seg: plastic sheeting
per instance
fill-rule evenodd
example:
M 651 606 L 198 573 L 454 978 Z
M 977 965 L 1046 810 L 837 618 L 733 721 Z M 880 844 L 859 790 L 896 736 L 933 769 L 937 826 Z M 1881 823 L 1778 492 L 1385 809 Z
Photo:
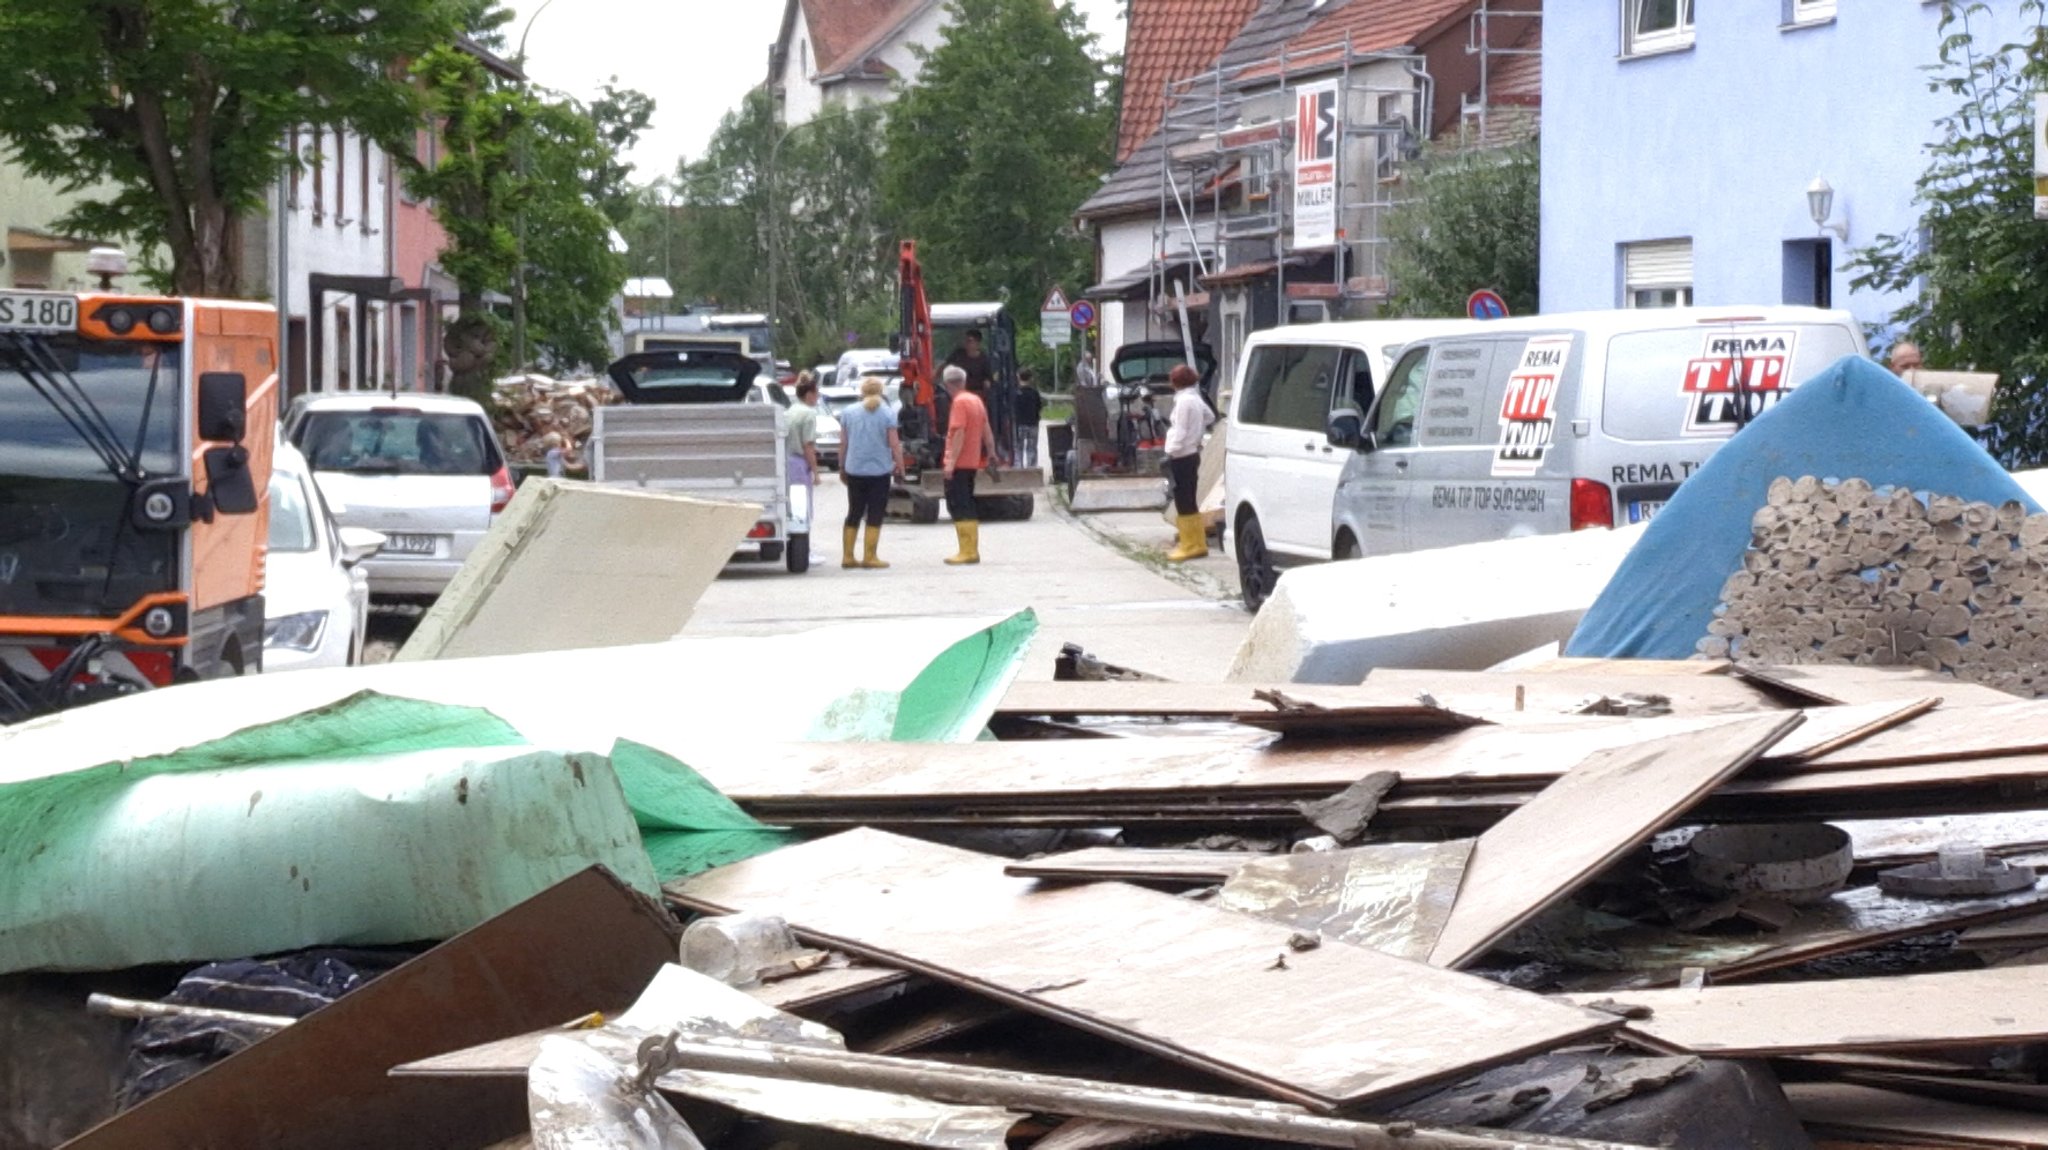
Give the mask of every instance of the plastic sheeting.
M 2019 499 L 2032 512 L 2041 508 L 1988 454 L 1937 408 L 1880 366 L 1859 358 L 1847 358 L 1803 384 L 1713 454 L 1658 515 L 1578 625 L 1565 651 L 1571 657 L 1677 659 L 1692 656 L 1711 619 L 1726 580 L 1739 568 L 1750 540 L 1752 519 L 1776 478 L 1863 479 L 1878 487 L 1893 486 L 1993 503 Z
M 597 752 L 624 738 L 710 770 L 713 761 L 728 771 L 743 767 L 746 748 L 765 742 L 840 740 L 969 741 L 979 736 L 1016 675 L 1038 624 L 1029 611 L 1006 618 L 946 618 L 853 623 L 790 635 L 694 639 L 628 647 L 343 668 L 199 683 L 119 698 L 0 730 L 0 783 L 75 770 L 194 745 L 334 703 L 362 690 L 487 710 L 535 747 Z
M 522 750 L 510 728 L 485 713 L 365 695 L 297 719 L 255 728 L 176 753 L 98 766 L 0 787 L 0 872 L 7 875 L 8 898 L 0 901 L 0 973 L 29 969 L 113 969 L 158 962 L 195 962 L 332 944 L 365 945 L 441 939 L 471 927 L 598 862 L 650 895 L 658 885 L 618 778 L 603 755 Z

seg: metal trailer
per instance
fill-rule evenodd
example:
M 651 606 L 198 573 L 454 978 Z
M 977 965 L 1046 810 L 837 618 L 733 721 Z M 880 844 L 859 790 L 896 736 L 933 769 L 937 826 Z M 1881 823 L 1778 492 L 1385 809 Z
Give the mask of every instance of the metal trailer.
M 588 448 L 592 480 L 758 506 L 762 515 L 743 546 L 765 562 L 784 561 L 789 572 L 802 574 L 810 564 L 810 488 L 789 483 L 784 414 L 774 405 L 743 402 L 760 368 L 755 359 L 712 339 L 696 346 L 673 346 L 628 356 L 612 364 L 607 373 L 627 403 L 596 407 Z

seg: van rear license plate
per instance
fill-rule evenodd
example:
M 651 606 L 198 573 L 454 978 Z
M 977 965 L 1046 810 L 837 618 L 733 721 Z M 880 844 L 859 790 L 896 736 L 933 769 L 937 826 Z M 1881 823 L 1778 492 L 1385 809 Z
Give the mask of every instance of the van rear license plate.
M 1628 519 L 1630 523 L 1638 523 L 1650 521 L 1665 505 L 1665 501 L 1632 501 L 1628 506 Z
M 395 554 L 432 556 L 436 553 L 438 537 L 431 535 L 403 534 L 388 534 L 382 551 Z

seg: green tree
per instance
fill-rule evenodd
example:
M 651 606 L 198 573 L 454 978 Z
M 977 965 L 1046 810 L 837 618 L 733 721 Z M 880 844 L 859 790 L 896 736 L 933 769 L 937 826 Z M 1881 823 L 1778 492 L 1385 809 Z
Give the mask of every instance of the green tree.
M 771 178 L 780 253 L 776 299 L 798 365 L 837 359 L 849 331 L 863 344 L 882 344 L 897 325 L 894 304 L 897 234 L 883 213 L 879 192 L 883 162 L 883 111 L 867 107 L 828 113 L 785 134 Z
M 889 111 L 883 179 L 885 208 L 907 237 L 916 238 L 932 292 L 944 298 L 1002 299 L 1028 310 L 1050 284 L 1079 285 L 1091 270 L 1092 245 L 1072 221 L 1072 214 L 1111 166 L 1115 110 L 1109 67 L 1092 54 L 1094 39 L 1071 3 L 1040 0 L 950 0 L 951 22 L 942 42 L 925 56 L 918 84 L 904 90 Z
M 1957 98 L 1956 110 L 1937 122 L 1928 167 L 1917 183 L 1918 228 L 1914 234 L 1884 235 L 1854 255 L 1855 286 L 1908 295 L 1892 320 L 1920 345 L 1929 366 L 1998 372 L 2003 376 L 1988 446 L 2010 467 L 2039 466 L 2048 454 L 2048 248 L 2048 223 L 2035 220 L 2031 99 L 2048 88 L 2048 23 L 2041 0 L 2025 0 L 2020 6 L 2022 41 L 1988 46 L 1975 31 L 1995 18 L 1984 3 L 1944 5 L 1938 63 L 1930 71 L 1930 88 Z
M 1539 306 L 1539 166 L 1537 145 L 1532 141 L 1499 148 L 1435 151 L 1406 166 L 1402 176 L 1404 201 L 1390 213 L 1385 224 L 1389 245 L 1390 310 L 1404 316 L 1463 316 L 1471 292 L 1487 288 L 1500 294 L 1514 313 L 1533 314 Z
M 770 96 L 764 87 L 749 93 L 739 109 L 726 113 L 701 159 L 680 163 L 675 177 L 681 209 L 675 221 L 687 259 L 677 269 L 678 291 L 687 298 L 736 307 L 764 306 L 767 295 L 768 217 L 770 202 L 763 170 L 779 133 Z
M 282 142 L 293 127 L 349 128 L 399 154 L 407 154 L 419 119 L 417 94 L 394 63 L 452 39 L 484 10 L 470 0 L 7 0 L 0 4 L 0 39 L 10 59 L 0 71 L 0 139 L 31 173 L 75 189 L 106 185 L 115 190 L 79 205 L 58 226 L 82 234 L 121 236 L 169 254 L 168 285 L 183 294 L 242 296 L 241 222 L 261 209 L 287 159 Z
M 520 258 L 515 216 L 525 197 L 517 155 L 519 134 L 534 112 L 533 101 L 523 89 L 498 80 L 472 55 L 454 47 L 437 47 L 416 62 L 414 72 L 427 97 L 428 107 L 441 128 L 440 160 L 435 166 L 409 172 L 408 185 L 414 196 L 430 200 L 449 241 L 439 262 L 458 287 L 458 315 L 444 334 L 443 348 L 451 371 L 451 387 L 456 393 L 485 402 L 501 360 L 503 324 L 485 305 L 489 293 L 508 291 Z
M 616 119 L 601 100 L 587 109 L 565 98 L 533 101 L 524 147 L 525 257 L 528 331 L 541 363 L 558 372 L 579 365 L 601 366 L 609 359 L 608 333 L 613 324 L 613 303 L 626 277 L 625 259 L 611 244 L 615 218 L 604 209 L 611 204 L 621 219 L 631 213 L 630 167 L 616 160 L 617 152 L 630 148 L 652 111 L 652 102 L 638 93 L 625 93 L 636 98 L 628 122 Z

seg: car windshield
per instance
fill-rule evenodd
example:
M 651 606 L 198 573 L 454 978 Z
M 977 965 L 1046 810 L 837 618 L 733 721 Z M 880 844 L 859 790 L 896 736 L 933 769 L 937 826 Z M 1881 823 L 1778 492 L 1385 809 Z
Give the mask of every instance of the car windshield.
M 143 595 L 177 589 L 179 573 L 178 533 L 135 531 L 130 513 L 130 487 L 38 388 L 68 376 L 101 414 L 122 455 L 130 455 L 146 477 L 179 475 L 178 416 L 184 405 L 179 345 L 81 339 L 71 335 L 0 337 L 0 615 L 107 615 L 123 611 Z
M 303 480 L 297 475 L 279 470 L 273 472 L 269 489 L 270 507 L 268 546 L 270 551 L 282 553 L 306 553 L 314 551 L 317 545 L 316 523 Z
M 478 415 L 395 407 L 310 412 L 299 431 L 297 444 L 315 471 L 373 474 L 451 476 L 492 475 L 501 465 L 484 420 Z

